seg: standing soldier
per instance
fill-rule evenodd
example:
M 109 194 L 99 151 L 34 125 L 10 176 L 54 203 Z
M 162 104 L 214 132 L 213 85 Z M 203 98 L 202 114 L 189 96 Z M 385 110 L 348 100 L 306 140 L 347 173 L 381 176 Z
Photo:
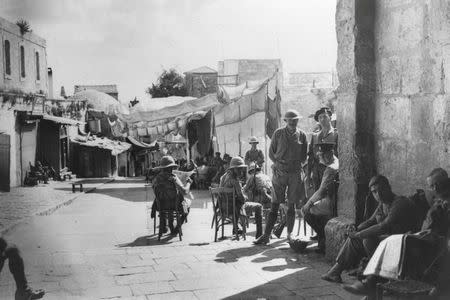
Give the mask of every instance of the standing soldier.
M 318 155 L 319 145 L 324 143 L 329 144 L 334 144 L 334 152 L 337 157 L 337 151 L 338 133 L 336 129 L 332 126 L 331 121 L 332 111 L 327 107 L 323 107 L 316 111 L 314 118 L 320 125 L 321 129 L 319 132 L 313 134 L 311 140 L 309 147 L 308 155 L 307 174 L 307 178 L 309 181 L 309 185 L 313 187 L 314 191 L 317 191 L 319 189 L 326 166 L 322 164 L 320 164 L 320 160 Z
M 258 146 L 259 142 L 257 138 L 253 136 L 249 140 L 249 144 L 251 145 L 251 149 L 246 152 L 245 157 L 245 161 L 246 165 L 250 165 L 253 161 L 254 162 L 261 168 L 265 160 L 262 150 L 258 149 L 257 148 L 257 144 Z
M 304 198 L 304 187 L 301 176 L 302 170 L 302 164 L 305 162 L 307 153 L 307 143 L 306 134 L 297 127 L 299 117 L 299 113 L 294 110 L 288 110 L 285 114 L 284 119 L 286 123 L 286 127 L 280 128 L 275 131 L 272 138 L 269 152 L 269 156 L 273 163 L 272 167 L 273 171 L 272 183 L 274 191 L 271 207 L 264 234 L 253 243 L 256 244 L 267 244 L 274 225 L 276 221 L 280 204 L 285 202 L 286 194 L 288 203 L 287 220 L 288 239 L 290 240 L 295 221 L 295 205 L 299 204 L 299 200 Z

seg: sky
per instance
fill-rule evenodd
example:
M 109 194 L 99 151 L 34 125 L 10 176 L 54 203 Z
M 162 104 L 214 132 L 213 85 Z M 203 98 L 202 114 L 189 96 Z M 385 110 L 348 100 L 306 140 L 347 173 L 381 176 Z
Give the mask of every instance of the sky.
M 141 99 L 148 98 L 144 90 L 155 81 L 163 69 L 173 68 L 183 72 L 205 65 L 217 70 L 218 60 L 243 58 L 248 59 L 281 58 L 284 72 L 326 72 L 335 69 L 337 48 L 335 25 L 336 0 L 136 0 L 0 0 L 0 16 L 12 22 L 23 18 L 29 22 L 34 33 L 46 39 L 48 64 L 53 70 L 55 95 L 63 85 L 68 95 L 73 94 L 73 86 L 79 84 L 118 84 L 120 101 L 127 102 L 135 98 Z

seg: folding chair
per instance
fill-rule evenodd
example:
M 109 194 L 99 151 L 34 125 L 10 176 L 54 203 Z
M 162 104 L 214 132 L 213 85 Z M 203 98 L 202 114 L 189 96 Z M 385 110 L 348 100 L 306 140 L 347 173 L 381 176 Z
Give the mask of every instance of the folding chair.
M 215 234 L 214 241 L 217 242 L 217 234 L 220 228 L 222 231 L 222 240 L 224 237 L 224 227 L 228 224 L 232 224 L 235 231 L 235 236 L 237 240 L 239 240 L 238 223 L 240 223 L 242 227 L 242 235 L 245 241 L 246 237 L 246 220 L 245 216 L 241 216 L 237 210 L 236 205 L 236 196 L 235 192 L 233 188 L 220 188 L 210 188 L 213 212 L 214 213 L 213 217 L 212 228 L 215 223 Z
M 168 228 L 162 223 L 167 221 L 172 222 L 174 218 L 177 223 L 177 227 L 179 224 L 179 231 L 178 233 L 180 241 L 182 240 L 182 227 L 180 223 L 181 221 L 181 213 L 182 213 L 179 209 L 180 206 L 178 194 L 174 199 L 159 199 L 157 189 L 157 187 L 153 187 L 155 194 L 155 198 L 158 215 L 159 221 L 158 241 L 160 241 L 163 231 L 162 233 L 163 228 Z M 156 223 L 156 217 L 155 220 Z

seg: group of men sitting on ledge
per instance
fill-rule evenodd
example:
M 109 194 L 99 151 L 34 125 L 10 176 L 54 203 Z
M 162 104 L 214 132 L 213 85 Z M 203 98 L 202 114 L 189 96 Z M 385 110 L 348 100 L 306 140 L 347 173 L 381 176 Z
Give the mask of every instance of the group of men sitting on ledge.
M 374 297 L 376 283 L 385 281 L 407 278 L 428 282 L 436 287 L 431 291 L 435 295 L 448 279 L 449 270 L 448 243 L 450 219 L 450 180 L 446 171 L 438 167 L 432 171 L 427 178 L 429 192 L 427 196 L 410 198 L 405 197 L 394 194 L 387 178 L 380 175 L 374 177 L 370 180 L 369 188 L 378 205 L 372 216 L 348 232 L 348 236 L 340 251 L 332 268 L 321 278 L 325 280 L 338 283 L 342 283 L 341 272 L 352 269 L 359 265 L 364 266 L 359 281 L 351 285 L 344 285 L 344 289 L 356 294 L 365 294 L 370 298 Z

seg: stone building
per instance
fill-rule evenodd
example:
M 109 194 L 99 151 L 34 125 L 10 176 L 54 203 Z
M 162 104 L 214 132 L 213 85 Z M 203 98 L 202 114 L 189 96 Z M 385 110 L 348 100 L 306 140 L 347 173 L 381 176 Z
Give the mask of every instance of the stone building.
M 112 84 L 110 85 L 75 85 L 74 88 L 74 94 L 87 90 L 94 90 L 100 92 L 105 93 L 114 98 L 118 101 L 118 91 L 117 86 L 116 84 Z
M 333 257 L 342 239 L 341 229 L 353 221 L 360 221 L 365 196 L 368 192 L 367 185 L 371 176 L 377 173 L 383 174 L 390 179 L 395 193 L 407 195 L 413 194 L 416 188 L 425 188 L 425 177 L 433 168 L 442 167 L 450 172 L 450 2 L 434 0 L 429 1 L 389 0 L 337 0 L 336 27 L 338 43 L 337 70 L 340 84 L 337 91 L 338 107 L 340 178 L 338 213 L 340 217 L 327 225 L 328 257 Z
M 278 86 L 282 86 L 283 82 L 283 69 L 281 59 L 226 59 L 218 62 L 218 67 L 219 85 L 238 85 L 246 82 L 247 81 L 259 80 L 271 77 L 277 72 Z
M 218 72 L 206 66 L 204 66 L 185 72 L 184 71 L 185 77 L 185 82 L 187 89 L 187 95 L 193 97 L 199 98 L 212 93 L 216 93 L 217 89 L 217 78 Z
M 32 32 L 21 32 L 19 26 L 0 17 L 0 34 L 1 38 L 0 57 L 0 164 L 0 190 L 8 190 L 12 186 L 17 186 L 22 183 L 30 162 L 34 164 L 36 151 L 37 123 L 30 115 L 31 111 L 43 110 L 44 100 L 48 92 L 46 45 L 46 41 Z
M 336 87 L 334 79 L 333 72 L 310 72 L 306 73 L 301 72 L 289 73 L 284 75 L 283 96 L 283 100 L 281 104 L 282 114 L 288 109 L 296 109 L 302 117 L 299 121 L 298 126 L 307 133 L 312 133 L 313 129 L 316 129 L 317 122 L 312 117 L 316 110 L 323 106 L 334 107 L 336 98 L 334 91 Z

